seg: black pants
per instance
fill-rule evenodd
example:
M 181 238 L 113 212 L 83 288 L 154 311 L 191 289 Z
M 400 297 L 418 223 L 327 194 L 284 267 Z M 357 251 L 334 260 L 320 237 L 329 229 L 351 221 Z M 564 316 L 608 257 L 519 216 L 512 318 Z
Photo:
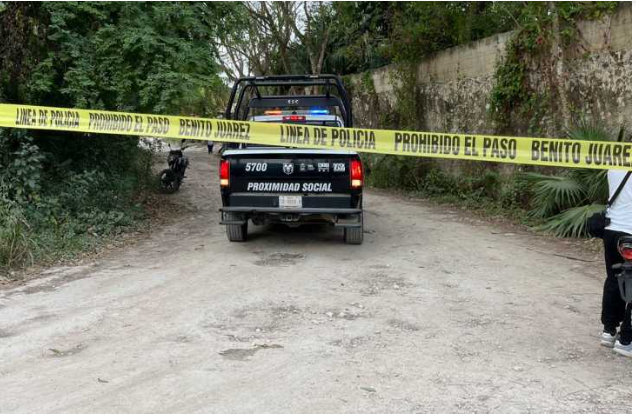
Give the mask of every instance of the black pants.
M 602 304 L 601 320 L 604 326 L 605 331 L 613 333 L 618 326 L 621 325 L 620 336 L 620 341 L 624 344 L 631 343 L 632 338 L 631 333 L 631 303 L 627 304 L 621 297 L 616 274 L 620 271 L 612 269 L 612 265 L 624 262 L 618 251 L 617 244 L 619 238 L 628 234 L 621 232 L 606 230 L 604 236 L 604 245 L 607 276 L 604 286 Z
M 208 152 L 208 154 L 212 154 L 213 150 L 213 144 L 207 144 Z

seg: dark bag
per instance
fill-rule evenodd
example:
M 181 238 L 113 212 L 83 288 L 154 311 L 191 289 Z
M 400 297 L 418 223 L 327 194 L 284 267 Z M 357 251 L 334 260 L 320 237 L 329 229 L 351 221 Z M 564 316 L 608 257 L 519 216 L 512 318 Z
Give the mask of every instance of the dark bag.
M 624 178 L 617 189 L 614 194 L 609 201 L 605 210 L 592 214 L 587 220 L 587 230 L 590 235 L 597 238 L 603 238 L 605 229 L 611 222 L 609 218 L 607 218 L 607 209 L 609 209 L 616 199 L 628 180 L 632 172 L 630 171 L 626 173 Z
M 601 212 L 597 212 L 591 215 L 587 220 L 587 230 L 589 234 L 593 237 L 602 239 L 604 236 L 605 227 L 610 224 L 610 219 L 606 215 L 606 209 Z

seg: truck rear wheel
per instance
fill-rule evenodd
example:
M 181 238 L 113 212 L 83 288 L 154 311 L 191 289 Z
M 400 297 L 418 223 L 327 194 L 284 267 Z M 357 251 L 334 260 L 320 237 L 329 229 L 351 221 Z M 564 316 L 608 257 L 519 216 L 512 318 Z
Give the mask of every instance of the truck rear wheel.
M 245 223 L 237 225 L 231 224 L 226 225 L 226 233 L 229 241 L 234 242 L 244 242 L 247 238 L 248 224 L 246 220 Z M 230 212 L 226 212 L 226 219 L 230 221 L 239 221 L 243 220 L 243 216 Z
M 344 228 L 344 240 L 346 244 L 354 244 L 358 245 L 362 244 L 363 240 L 363 220 L 361 214 L 360 219 L 360 226 L 358 227 Z

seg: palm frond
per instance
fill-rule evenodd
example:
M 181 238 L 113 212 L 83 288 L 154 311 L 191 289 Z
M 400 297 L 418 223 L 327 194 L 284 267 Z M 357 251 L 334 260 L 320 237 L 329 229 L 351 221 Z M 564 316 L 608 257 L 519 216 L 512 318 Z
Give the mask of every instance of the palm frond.
M 532 208 L 530 212 L 531 216 L 541 218 L 545 218 L 550 216 L 559 211 L 577 206 L 585 199 L 586 193 L 582 184 L 572 177 L 568 176 L 554 176 L 531 172 L 532 173 L 524 173 L 523 177 L 529 185 L 533 194 L 531 201 Z
M 596 141 L 612 141 L 613 134 L 604 126 L 598 123 L 587 121 L 582 121 L 576 126 L 568 130 L 567 136 L 573 140 Z
M 590 203 L 607 203 L 609 188 L 608 189 L 607 170 L 586 169 L 573 169 L 570 174 L 570 175 L 582 185 L 585 190 L 587 201 Z
M 536 230 L 548 232 L 560 237 L 583 237 L 588 236 L 586 224 L 588 218 L 593 214 L 602 211 L 606 205 L 596 204 L 587 205 L 570 208 L 552 217 L 545 223 L 536 227 Z

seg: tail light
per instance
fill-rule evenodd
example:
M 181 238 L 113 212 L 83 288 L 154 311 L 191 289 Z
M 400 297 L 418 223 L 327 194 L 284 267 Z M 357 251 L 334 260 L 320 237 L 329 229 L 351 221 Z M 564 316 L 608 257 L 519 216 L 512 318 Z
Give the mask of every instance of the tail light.
M 621 256 L 627 261 L 631 261 L 632 259 L 632 253 L 631 240 L 627 241 L 619 241 L 618 248 L 618 250 Z
M 229 186 L 230 166 L 230 164 L 228 160 L 221 160 L 220 162 L 219 171 L 220 185 L 221 187 L 225 187 Z
M 362 188 L 363 184 L 363 171 L 362 162 L 359 160 L 350 160 L 350 168 L 351 188 L 355 189 Z

